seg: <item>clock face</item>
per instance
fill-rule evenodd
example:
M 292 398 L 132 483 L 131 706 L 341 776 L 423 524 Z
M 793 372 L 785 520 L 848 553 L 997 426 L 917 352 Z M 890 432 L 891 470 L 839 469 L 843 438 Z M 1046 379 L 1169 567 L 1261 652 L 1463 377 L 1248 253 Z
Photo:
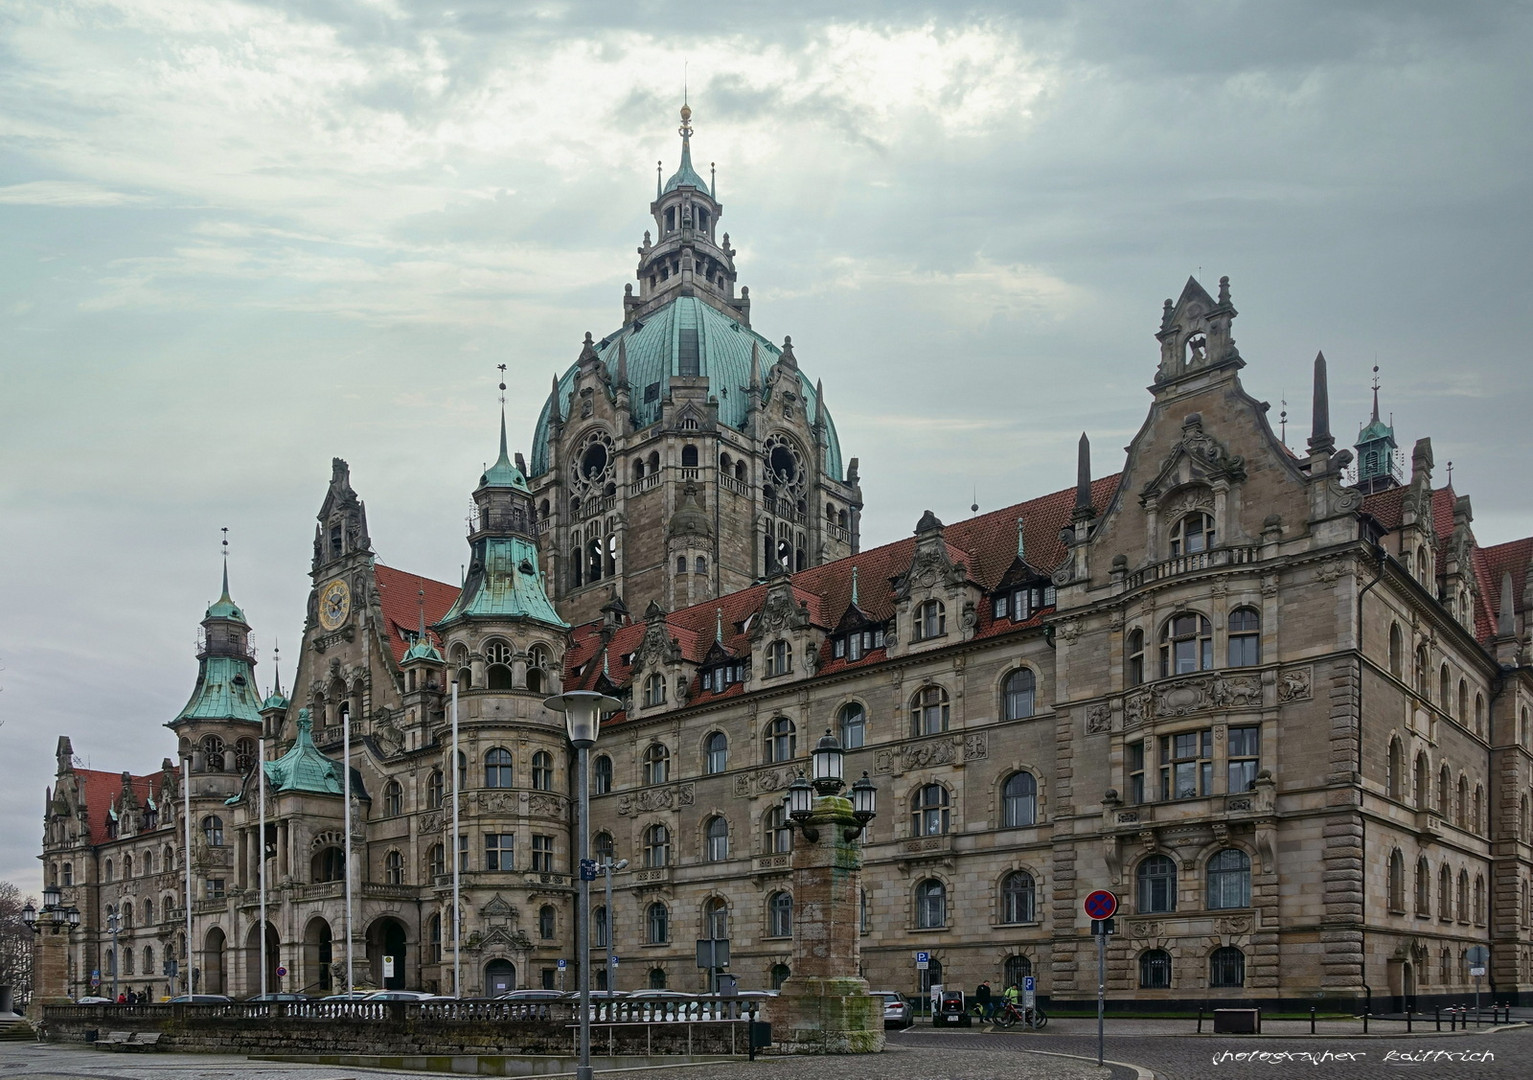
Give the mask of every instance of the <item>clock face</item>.
M 350 603 L 349 589 L 344 581 L 337 579 L 324 586 L 321 591 L 319 603 L 319 621 L 324 629 L 332 631 L 344 623 L 349 613 Z

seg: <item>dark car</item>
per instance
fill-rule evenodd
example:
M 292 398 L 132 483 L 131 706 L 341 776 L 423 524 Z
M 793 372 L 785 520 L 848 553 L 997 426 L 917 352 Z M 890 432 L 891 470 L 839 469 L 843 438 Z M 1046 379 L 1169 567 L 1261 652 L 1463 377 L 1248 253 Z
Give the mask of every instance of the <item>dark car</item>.
M 956 1025 L 961 1026 L 972 1026 L 972 1019 L 966 1010 L 964 993 L 960 990 L 943 990 L 932 1017 L 934 1026 Z
M 900 993 L 891 991 L 870 991 L 872 997 L 882 999 L 884 1023 L 885 1028 L 904 1029 L 913 1025 L 913 1012 L 909 1003 Z

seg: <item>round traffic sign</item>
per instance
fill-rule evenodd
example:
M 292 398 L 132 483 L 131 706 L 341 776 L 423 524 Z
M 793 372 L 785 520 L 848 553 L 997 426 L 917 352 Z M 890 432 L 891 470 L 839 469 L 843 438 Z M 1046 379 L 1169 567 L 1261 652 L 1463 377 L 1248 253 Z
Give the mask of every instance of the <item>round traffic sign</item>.
M 284 966 L 279 966 L 276 970 L 276 974 L 278 978 L 284 978 L 288 973 L 288 969 Z
M 1118 899 L 1113 892 L 1106 890 L 1094 890 L 1084 899 L 1083 906 L 1086 914 L 1093 920 L 1099 921 L 1111 918 L 1116 912 L 1118 905 Z

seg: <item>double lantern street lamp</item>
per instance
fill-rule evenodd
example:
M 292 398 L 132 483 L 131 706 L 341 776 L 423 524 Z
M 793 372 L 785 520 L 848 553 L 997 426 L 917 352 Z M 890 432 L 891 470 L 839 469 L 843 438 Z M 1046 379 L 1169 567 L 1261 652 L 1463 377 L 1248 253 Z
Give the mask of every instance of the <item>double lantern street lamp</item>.
M 546 698 L 544 704 L 548 709 L 564 714 L 567 736 L 576 753 L 576 851 L 578 860 L 576 938 L 575 943 L 580 1001 L 577 1080 L 592 1080 L 593 1074 L 590 1058 L 590 926 L 589 885 L 596 875 L 596 865 L 589 857 L 589 782 L 587 762 L 588 752 L 598 739 L 601 715 L 622 708 L 622 702 L 596 692 L 576 690 Z M 611 923 L 609 911 L 608 938 L 610 943 Z
M 40 911 L 28 902 L 22 910 L 23 921 L 36 934 L 41 934 L 46 926 L 51 928 L 51 933 L 57 934 L 65 930 L 78 927 L 80 920 L 80 911 L 72 906 L 66 907 L 62 905 L 62 893 L 58 886 L 48 886 L 43 891 L 43 906 Z
M 785 800 L 788 816 L 811 842 L 818 841 L 818 831 L 807 823 L 813 813 L 816 794 L 823 797 L 839 795 L 844 787 L 844 749 L 828 728 L 811 755 L 812 780 L 801 774 L 790 784 Z M 858 824 L 845 830 L 844 840 L 854 839 L 876 815 L 876 789 L 865 770 L 860 779 L 851 785 L 852 816 Z

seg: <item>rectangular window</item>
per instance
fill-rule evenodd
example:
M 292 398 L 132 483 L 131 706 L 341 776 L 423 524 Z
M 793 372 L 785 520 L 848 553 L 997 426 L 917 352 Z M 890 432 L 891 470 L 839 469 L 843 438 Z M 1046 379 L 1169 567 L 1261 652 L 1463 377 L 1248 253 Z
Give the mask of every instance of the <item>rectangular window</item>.
M 999 595 L 994 598 L 993 603 L 993 617 L 997 619 L 1006 617 L 1008 613 L 1009 598 L 1004 595 Z
M 863 649 L 862 635 L 859 633 L 855 633 L 849 636 L 848 645 L 848 659 L 853 660 L 857 660 L 862 657 Z
M 212 900 L 220 900 L 224 898 L 225 894 L 225 879 L 219 878 L 211 878 L 206 880 L 206 891 L 207 899 Z
M 1020 622 L 1028 620 L 1033 615 L 1033 592 L 1029 589 L 1024 589 L 1014 592 L 1012 600 L 1012 621 Z
M 514 859 L 513 852 L 514 834 L 506 833 L 490 833 L 485 835 L 485 869 L 489 871 L 509 871 L 514 869 Z
M 836 637 L 833 642 L 833 658 L 840 658 L 844 657 L 846 653 L 847 639 L 843 637 Z
M 683 377 L 698 377 L 700 368 L 699 349 L 699 337 L 697 328 L 683 328 L 679 330 L 678 349 L 678 363 L 679 375 Z
M 469 836 L 465 835 L 458 836 L 459 858 L 459 866 L 460 872 L 468 872 L 470 868 Z
M 534 872 L 543 873 L 554 873 L 554 838 L 550 835 L 533 835 L 532 840 L 532 868 Z
M 1228 750 L 1228 792 L 1235 793 L 1254 790 L 1254 784 L 1259 767 L 1260 728 L 1256 726 L 1229 727 L 1227 744 Z
M 1145 802 L 1145 741 L 1136 741 L 1126 745 L 1129 801 L 1132 805 Z
M 1164 800 L 1204 797 L 1210 792 L 1213 770 L 1211 728 L 1202 730 L 1161 737 L 1160 742 L 1161 785 L 1160 798 Z
M 658 401 L 660 396 L 660 384 L 657 382 L 646 385 L 644 392 L 644 403 L 653 403 Z

